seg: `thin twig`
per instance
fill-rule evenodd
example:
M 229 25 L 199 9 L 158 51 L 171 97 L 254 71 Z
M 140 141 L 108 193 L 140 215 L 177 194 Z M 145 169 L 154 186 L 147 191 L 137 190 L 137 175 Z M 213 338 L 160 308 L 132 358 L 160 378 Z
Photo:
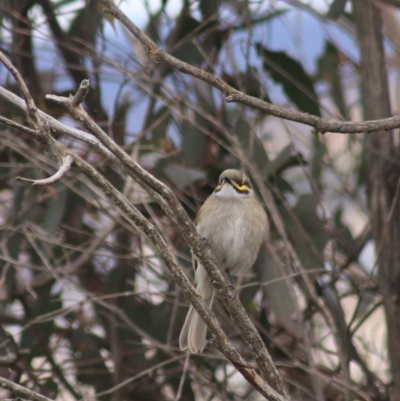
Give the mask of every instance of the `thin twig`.
M 66 155 L 61 165 L 59 170 L 52 176 L 45 179 L 39 180 L 33 180 L 22 177 L 16 177 L 16 180 L 18 180 L 26 183 L 30 183 L 34 186 L 42 186 L 51 185 L 61 180 L 69 171 L 73 163 L 73 159 L 71 155 Z
M 0 116 L 0 123 L 1 123 L 10 127 L 18 129 L 26 133 L 31 135 L 36 136 L 38 135 L 36 131 L 30 128 L 11 120 L 2 116 Z
M 132 167 L 137 173 L 132 175 L 142 181 L 144 185 L 150 187 L 150 193 L 158 197 L 168 214 L 176 223 L 184 235 L 185 239 L 208 270 L 216 284 L 217 291 L 222 294 L 222 298 L 227 298 L 228 306 L 235 313 L 240 326 L 251 332 L 248 337 L 253 339 L 250 345 L 263 374 L 270 380 L 266 381 L 258 375 L 254 368 L 248 365 L 234 348 L 221 328 L 213 312 L 208 309 L 199 295 L 176 261 L 162 235 L 140 212 L 93 167 L 53 138 L 41 118 L 21 76 L 12 64 L 2 55 L 3 64 L 12 71 L 18 84 L 23 86 L 30 121 L 40 135 L 41 139 L 59 159 L 70 155 L 78 169 L 101 188 L 104 193 L 121 209 L 132 223 L 146 234 L 169 270 L 171 275 L 206 323 L 214 337 L 215 344 L 252 386 L 268 399 L 276 401 L 283 401 L 289 398 L 281 379 L 261 339 L 238 300 L 231 301 L 230 288 L 226 283 L 212 253 L 204 244 L 186 213 L 174 194 L 169 188 L 148 173 L 138 165 L 118 146 L 113 141 L 107 142 L 104 138 L 109 138 L 86 114 L 79 104 L 71 109 L 80 112 L 79 118 L 85 125 L 99 131 L 103 140 L 112 148 L 115 155 L 126 162 L 126 158 L 133 163 L 124 163 L 125 167 Z
M 19 396 L 23 397 L 28 400 L 33 401 L 53 401 L 51 399 L 41 395 L 18 384 L 12 382 L 8 380 L 1 377 L 0 378 L 0 387 L 1 387 Z
M 179 401 L 181 397 L 184 383 L 185 383 L 186 376 L 189 368 L 190 353 L 188 352 L 187 351 L 184 363 L 182 375 L 181 377 L 174 401 Z
M 48 99 L 67 106 L 74 118 L 81 122 L 91 133 L 97 137 L 102 144 L 112 152 L 123 165 L 125 171 L 149 192 L 154 199 L 159 202 L 165 212 L 177 226 L 185 240 L 206 269 L 212 280 L 218 296 L 241 331 L 245 342 L 249 347 L 265 379 L 276 391 L 288 398 L 286 390 L 261 337 L 251 321 L 239 300 L 232 301 L 232 290 L 225 280 L 214 256 L 199 235 L 187 214 L 171 189 L 151 175 L 138 164 L 99 127 L 80 105 L 76 106 L 71 106 L 71 98 L 67 98 L 53 95 L 46 95 Z M 254 376 L 240 364 L 238 365 L 229 358 L 234 365 L 254 383 Z M 195 308 L 206 323 L 210 316 L 202 315 L 203 311 Z M 188 294 L 187 288 L 183 293 Z M 219 347 L 223 344 L 218 341 Z M 182 286 L 183 283 L 176 282 Z
M 88 79 L 86 79 L 82 81 L 78 90 L 74 96 L 72 96 L 70 101 L 71 103 L 71 107 L 75 107 L 81 104 L 85 99 L 89 91 L 90 85 L 90 83 Z
M 77 139 L 85 143 L 98 149 L 103 154 L 117 164 L 119 164 L 117 159 L 92 135 L 88 133 L 65 125 L 43 112 L 39 110 L 39 114 L 51 131 L 56 132 L 71 138 Z M 23 99 L 4 88 L 0 86 L 0 97 L 12 104 L 20 110 L 27 113 L 27 108 Z M 0 122 L 28 133 L 35 135 L 37 134 L 35 130 L 32 130 L 4 117 L 0 117 Z
M 96 398 L 107 394 L 111 394 L 115 392 L 117 390 L 124 387 L 129 384 L 143 376 L 147 375 L 164 366 L 169 364 L 180 360 L 184 358 L 184 355 L 179 355 L 159 363 L 149 368 L 142 371 L 136 375 L 127 379 L 115 386 L 109 389 L 96 394 Z
M 113 0 L 102 0 L 107 8 L 105 11 L 112 15 L 122 23 L 143 45 L 152 60 L 164 60 L 169 66 L 178 71 L 192 76 L 210 84 L 224 94 L 227 102 L 236 102 L 245 105 L 272 115 L 281 118 L 305 124 L 311 126 L 318 132 L 325 133 L 325 132 L 348 133 L 371 132 L 382 130 L 389 130 L 400 127 L 400 115 L 383 119 L 359 122 L 343 121 L 323 118 L 275 105 L 254 97 L 245 94 L 233 88 L 221 79 L 214 75 L 184 62 L 174 57 L 161 48 L 142 31 L 114 4 Z
M 214 314 L 204 303 L 204 302 L 180 267 L 176 262 L 166 242 L 160 233 L 135 207 L 131 205 L 123 195 L 118 191 L 96 170 L 90 165 L 81 159 L 77 157 L 75 163 L 80 170 L 98 184 L 112 201 L 120 208 L 121 208 L 132 222 L 145 233 L 168 268 L 173 279 L 181 288 L 186 296 L 190 301 L 202 318 L 215 338 L 215 342 L 220 350 L 231 362 L 246 379 L 263 395 L 269 399 L 279 401 L 286 399 L 279 394 L 265 381 L 258 375 L 255 369 L 247 364 L 233 347 L 220 326 Z M 237 299 L 231 304 L 240 303 Z

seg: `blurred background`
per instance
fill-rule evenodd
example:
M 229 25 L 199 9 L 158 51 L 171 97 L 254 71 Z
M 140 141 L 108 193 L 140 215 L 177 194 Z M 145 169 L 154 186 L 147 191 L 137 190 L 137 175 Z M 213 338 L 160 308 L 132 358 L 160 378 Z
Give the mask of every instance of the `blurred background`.
M 217 183 L 219 174 L 227 168 L 239 168 L 249 172 L 258 196 L 268 212 L 266 194 L 271 193 L 278 214 L 270 217 L 270 242 L 263 245 L 253 270 L 237 280 L 241 300 L 260 332 L 294 399 L 311 400 L 388 400 L 392 377 L 388 356 L 386 323 L 382 303 L 383 295 L 377 285 L 378 266 L 368 210 L 367 171 L 367 148 L 364 134 L 318 134 L 308 126 L 276 118 L 235 103 L 227 103 L 223 95 L 205 83 L 150 60 L 142 46 L 111 16 L 104 13 L 101 0 L 0 0 L 0 48 L 18 68 L 39 108 L 68 126 L 83 129 L 62 106 L 46 101 L 45 94 L 67 95 L 74 93 L 83 79 L 90 78 L 91 89 L 84 105 L 91 117 L 141 165 L 172 188 L 192 218 Z M 144 234 L 132 226 L 97 187 L 74 169 L 61 183 L 43 188 L 26 186 L 14 180 L 18 176 L 34 179 L 46 178 L 58 169 L 54 159 L 27 135 L 0 124 L 0 375 L 57 400 L 95 399 L 108 401 L 133 400 L 257 400 L 262 398 L 219 353 L 208 347 L 202 355 L 189 356 L 179 351 L 177 340 L 188 305 Z M 360 120 L 365 118 L 359 51 L 351 8 L 345 1 L 125 0 L 116 4 L 158 44 L 177 58 L 214 74 L 244 93 L 282 106 L 333 119 Z M 97 150 L 84 143 L 56 132 L 53 136 L 93 165 L 160 230 L 187 274 L 193 276 L 190 251 L 171 221 L 144 191 Z M 386 61 L 393 113 L 397 113 L 399 86 L 399 45 L 400 21 L 395 1 L 376 3 L 382 15 Z M 214 306 L 219 320 L 240 353 L 250 362 L 252 356 L 221 305 Z M 1 97 L 0 115 L 24 124 L 25 114 Z M 331 321 L 317 308 L 303 277 L 307 275 L 330 315 Z M 0 85 L 20 96 L 12 76 L 0 65 Z M 284 232 L 276 226 L 277 217 L 283 222 Z

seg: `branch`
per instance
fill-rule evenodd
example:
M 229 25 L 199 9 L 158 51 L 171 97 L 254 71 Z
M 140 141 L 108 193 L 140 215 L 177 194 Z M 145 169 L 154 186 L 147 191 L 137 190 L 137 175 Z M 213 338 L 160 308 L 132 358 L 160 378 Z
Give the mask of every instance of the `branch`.
M 400 361 L 398 357 L 400 350 L 400 343 L 398 317 L 400 313 L 400 306 L 398 300 L 400 289 L 400 249 L 398 245 L 400 240 L 399 207 L 399 169 L 396 162 L 399 148 L 394 134 L 382 136 L 378 131 L 369 136 L 366 149 L 368 165 L 367 188 L 369 210 L 373 238 L 377 252 L 377 263 L 379 267 L 377 274 L 380 291 L 383 297 L 383 304 L 386 317 L 387 337 L 387 349 L 392 379 L 390 392 L 392 400 L 399 399 L 400 391 Z M 387 68 L 385 56 L 385 42 L 382 32 L 383 27 L 380 12 L 373 1 L 352 0 L 353 14 L 361 56 L 360 67 L 365 104 L 365 113 L 368 118 L 378 118 L 390 115 L 391 111 L 391 103 Z
M 55 44 L 63 59 L 66 69 L 76 85 L 89 75 L 85 65 L 82 60 L 86 53 L 82 53 L 82 45 L 75 42 L 68 33 L 64 32 L 58 21 L 56 7 L 53 1 L 49 0 L 38 0 L 37 2 L 42 8 L 46 16 L 47 21 L 53 37 L 55 38 Z M 102 121 L 108 121 L 108 116 L 100 101 L 101 96 L 99 86 L 94 89 L 94 94 L 87 99 L 87 104 L 91 111 L 95 111 Z
M 211 278 L 217 294 L 230 314 L 232 319 L 236 323 L 242 334 L 244 340 L 250 349 L 264 377 L 278 393 L 288 397 L 286 390 L 275 366 L 258 332 L 238 299 L 233 297 L 232 290 L 226 282 L 214 256 L 201 238 L 187 214 L 171 189 L 158 180 L 139 165 L 120 147 L 91 119 L 80 105 L 72 106 L 73 97 L 68 98 L 51 95 L 46 95 L 48 99 L 67 106 L 74 118 L 81 122 L 89 131 L 95 135 L 104 146 L 110 150 L 123 165 L 125 171 L 149 192 L 160 205 L 171 220 L 175 223 L 184 239 L 199 259 Z M 188 297 L 207 325 L 207 320 Z M 81 86 L 87 83 L 82 82 Z
M 235 89 L 219 78 L 212 74 L 184 62 L 172 56 L 161 48 L 142 31 L 114 4 L 113 0 L 102 0 L 106 7 L 105 11 L 113 16 L 117 19 L 142 43 L 150 57 L 154 62 L 165 61 L 170 67 L 181 72 L 192 76 L 210 84 L 224 94 L 227 102 L 236 102 L 253 108 L 280 118 L 305 124 L 315 128 L 317 132 L 325 133 L 326 132 L 347 133 L 374 132 L 380 130 L 389 130 L 400 127 L 400 115 L 389 118 L 359 122 L 344 121 L 322 118 L 305 113 L 275 105 L 245 94 Z
M 39 180 L 33 180 L 21 177 L 16 177 L 16 180 L 18 180 L 26 183 L 30 183 L 34 186 L 42 186 L 51 185 L 61 180 L 69 171 L 73 163 L 73 159 L 71 155 L 66 155 L 61 165 L 59 170 L 52 176 L 45 179 Z
M 39 114 L 51 131 L 58 132 L 64 135 L 81 141 L 96 148 L 107 157 L 117 164 L 119 164 L 118 160 L 92 135 L 86 132 L 70 127 L 66 126 L 47 114 L 39 110 Z M 19 97 L 11 92 L 0 86 L 0 97 L 11 103 L 22 111 L 27 113 L 27 108 L 25 102 Z M 12 127 L 22 130 L 28 133 L 33 133 L 31 129 L 22 126 L 11 120 L 1 117 L 0 118 L 0 122 Z
M 279 401 L 284 401 L 284 398 L 275 391 L 256 373 L 255 369 L 249 366 L 232 346 L 230 342 L 220 326 L 213 312 L 206 307 L 202 299 L 197 292 L 194 287 L 175 260 L 167 244 L 159 231 L 118 191 L 96 170 L 89 164 L 77 156 L 75 162 L 76 166 L 86 175 L 100 186 L 104 192 L 128 217 L 133 223 L 137 227 L 145 233 L 152 243 L 157 253 L 161 257 L 168 268 L 174 281 L 179 285 L 186 296 L 194 306 L 214 336 L 217 347 L 234 365 L 243 376 L 263 395 L 269 399 Z
M 26 399 L 32 401 L 54 401 L 20 385 L 7 380 L 1 377 L 0 378 L 0 387 L 1 387 L 9 391 L 10 391 L 18 396 L 24 397 Z
M 1 123 L 10 127 L 15 128 L 24 132 L 28 134 L 32 135 L 36 137 L 38 135 L 36 131 L 32 129 L 11 120 L 2 116 L 0 116 L 0 123 Z
M 131 168 L 137 173 L 132 175 L 151 188 L 150 194 L 155 194 L 165 202 L 160 203 L 168 214 L 178 226 L 187 241 L 206 268 L 214 281 L 217 292 L 231 312 L 234 319 L 245 333 L 244 337 L 257 361 L 265 380 L 259 376 L 254 368 L 248 365 L 234 348 L 221 328 L 213 312 L 206 307 L 204 302 L 178 264 L 159 230 L 154 226 L 108 181 L 93 167 L 53 138 L 43 122 L 24 82 L 16 69 L 0 51 L 0 59 L 3 63 L 13 74 L 24 95 L 27 105 L 29 119 L 41 139 L 59 159 L 70 156 L 79 170 L 100 187 L 103 191 L 125 214 L 132 223 L 146 234 L 169 270 L 173 279 L 180 287 L 207 325 L 210 331 L 215 336 L 214 341 L 219 350 L 224 354 L 257 391 L 268 399 L 275 401 L 284 401 L 289 398 L 279 375 L 261 339 L 238 300 L 231 301 L 231 291 L 224 279 L 210 250 L 206 247 L 183 208 L 171 190 L 140 167 L 90 119 L 80 105 L 71 106 L 71 101 L 74 97 L 62 101 L 69 105 L 72 113 L 78 116 L 84 125 L 93 128 L 100 137 L 103 142 L 113 149 L 115 156 L 123 158 L 121 161 L 126 168 Z
M 72 107 L 76 107 L 80 105 L 85 99 L 89 91 L 90 85 L 90 83 L 88 79 L 84 79 L 81 83 L 76 94 L 72 97 L 70 102 L 71 106 Z
M 36 128 L 43 129 L 47 129 L 43 125 L 41 118 L 39 117 L 37 108 L 31 95 L 22 77 L 19 72 L 9 60 L 5 56 L 1 51 L 0 53 L 0 60 L 13 76 L 18 85 L 19 88 L 25 101 L 26 108 L 28 119 L 32 124 Z

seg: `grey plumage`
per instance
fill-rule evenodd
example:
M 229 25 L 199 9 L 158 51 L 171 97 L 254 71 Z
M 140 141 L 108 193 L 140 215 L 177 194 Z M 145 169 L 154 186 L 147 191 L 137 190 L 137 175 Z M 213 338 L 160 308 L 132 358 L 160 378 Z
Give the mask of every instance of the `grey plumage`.
M 248 270 L 253 265 L 258 254 L 259 248 L 267 229 L 267 217 L 265 211 L 255 197 L 248 178 L 245 174 L 238 170 L 225 170 L 220 177 L 219 184 L 213 193 L 205 202 L 200 209 L 194 223 L 199 233 L 207 242 L 217 259 L 222 269 L 234 273 Z M 180 335 L 179 342 L 181 350 L 188 349 L 194 353 L 200 353 L 204 350 L 207 329 L 206 325 L 191 305 Z M 194 257 L 193 263 L 197 285 L 197 290 L 207 305 L 212 308 L 214 297 L 214 288 L 204 268 Z

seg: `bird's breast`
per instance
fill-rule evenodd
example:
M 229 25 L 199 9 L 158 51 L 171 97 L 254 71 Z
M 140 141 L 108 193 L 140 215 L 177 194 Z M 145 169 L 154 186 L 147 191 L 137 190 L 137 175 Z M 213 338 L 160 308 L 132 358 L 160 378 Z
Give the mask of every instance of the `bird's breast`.
M 217 259 L 223 269 L 228 269 L 233 273 L 246 270 L 250 268 L 256 259 L 262 239 L 266 229 L 266 219 L 262 219 L 265 214 L 260 205 L 251 201 L 241 200 L 240 202 L 230 201 L 221 201 L 218 199 L 212 199 L 213 202 L 201 214 L 197 224 L 197 228 L 201 236 L 206 238 L 207 242 Z M 262 209 L 260 210 L 251 210 L 255 207 Z

